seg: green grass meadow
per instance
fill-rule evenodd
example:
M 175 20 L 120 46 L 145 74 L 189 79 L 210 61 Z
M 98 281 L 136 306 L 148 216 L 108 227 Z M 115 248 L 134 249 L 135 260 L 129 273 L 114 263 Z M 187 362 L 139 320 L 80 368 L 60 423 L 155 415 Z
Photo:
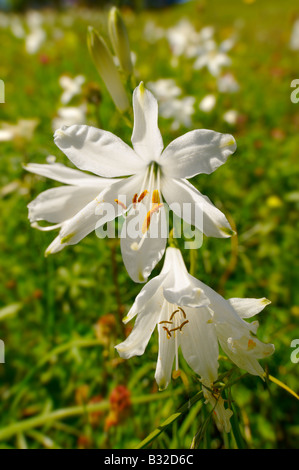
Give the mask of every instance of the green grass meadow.
M 118 113 L 89 55 L 86 40 L 87 26 L 92 25 L 107 38 L 107 7 L 91 10 L 72 7 L 64 11 L 44 10 L 46 39 L 36 54 L 26 53 L 23 38 L 17 38 L 8 27 L 0 27 L 0 78 L 5 82 L 5 103 L 0 103 L 0 130 L 5 122 L 15 126 L 20 119 L 37 120 L 33 134 L 26 132 L 0 144 L 0 337 L 5 343 L 5 363 L 0 364 L 0 448 L 62 448 L 133 449 L 141 445 L 153 449 L 225 448 L 276 449 L 296 449 L 299 444 L 298 379 L 299 363 L 291 361 L 291 342 L 299 337 L 298 220 L 299 196 L 299 104 L 291 101 L 291 82 L 299 77 L 299 50 L 290 50 L 289 43 L 293 22 L 299 15 L 298 1 L 260 0 L 252 2 L 237 0 L 200 0 L 161 9 L 133 10 L 127 7 L 121 9 L 128 31 L 132 51 L 136 54 L 135 74 L 137 83 L 173 77 L 186 95 L 196 97 L 191 128 L 172 129 L 170 119 L 158 118 L 165 146 L 177 137 L 192 129 L 205 128 L 233 134 L 238 146 L 237 151 L 214 174 L 194 177 L 191 182 L 225 214 L 238 234 L 230 239 L 204 238 L 202 247 L 196 251 L 195 276 L 226 297 L 266 297 L 272 302 L 259 316 L 258 339 L 275 344 L 275 354 L 260 362 L 268 374 L 265 381 L 235 369 L 232 376 L 237 382 L 228 390 L 227 399 L 234 404 L 233 432 L 226 434 L 217 430 L 208 407 L 195 398 L 200 389 L 199 380 L 181 358 L 182 373 L 164 392 L 159 392 L 154 377 L 158 350 L 157 333 L 153 335 L 144 355 L 124 361 L 113 347 L 127 336 L 134 322 L 124 326 L 121 322 L 142 286 L 131 281 L 123 265 L 118 239 L 99 239 L 93 232 L 79 243 L 45 258 L 44 253 L 56 233 L 38 231 L 29 225 L 27 204 L 42 191 L 55 186 L 54 182 L 27 172 L 22 167 L 28 163 L 44 163 L 49 155 L 55 156 L 57 162 L 71 164 L 54 143 L 52 121 L 61 105 L 59 77 L 64 74 L 74 77 L 81 74 L 85 76 L 81 94 L 73 99 L 72 106 L 86 105 L 86 123 L 111 131 L 130 144 L 131 130 Z M 194 70 L 190 59 L 182 56 L 174 68 L 166 37 L 150 42 L 144 34 L 147 21 L 165 29 L 175 26 L 183 18 L 188 18 L 196 30 L 213 25 L 219 42 L 236 32 L 236 42 L 229 54 L 232 60 L 230 68 L 240 86 L 238 93 L 222 94 L 217 92 L 215 80 L 206 69 Z M 209 93 L 217 93 L 217 105 L 208 114 L 201 111 L 197 104 Z M 125 409 L 116 420 L 111 404 L 117 389 Z M 239 117 L 235 124 L 228 124 L 221 116 L 230 109 L 236 109 Z M 220 356 L 220 374 L 233 367 L 226 357 Z M 183 253 L 188 269 L 192 263 L 188 249 Z M 150 276 L 160 274 L 162 260 Z M 17 17 L 23 22 L 25 14 L 17 13 Z

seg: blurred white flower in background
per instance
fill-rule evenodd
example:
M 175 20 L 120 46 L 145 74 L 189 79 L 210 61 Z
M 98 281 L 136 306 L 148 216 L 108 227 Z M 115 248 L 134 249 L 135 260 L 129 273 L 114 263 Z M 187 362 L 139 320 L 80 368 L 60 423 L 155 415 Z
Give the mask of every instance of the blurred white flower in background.
M 159 115 L 166 119 L 172 119 L 171 129 L 175 131 L 179 129 L 181 126 L 190 127 L 192 123 L 191 119 L 194 112 L 195 97 L 189 96 L 181 97 L 182 90 L 176 83 L 174 79 L 160 79 L 154 82 L 148 82 L 147 86 L 153 93 L 159 104 Z
M 165 32 L 164 28 L 161 27 L 156 25 L 154 21 L 150 20 L 148 20 L 145 25 L 143 33 L 144 37 L 148 42 L 153 43 L 161 39 L 165 36 Z
M 12 33 L 16 38 L 20 39 L 25 37 L 26 33 L 20 18 L 14 15 L 10 20 L 10 28 Z
M 289 46 L 291 50 L 299 50 L 299 19 L 297 19 L 294 23 L 292 30 L 291 35 Z
M 219 77 L 218 78 L 217 83 L 218 91 L 222 93 L 234 93 L 238 91 L 239 91 L 240 87 L 233 74 L 229 72 L 228 72 L 223 75 Z
M 64 126 L 70 126 L 74 124 L 85 124 L 86 120 L 86 107 L 83 103 L 83 105 L 76 107 L 71 106 L 69 107 L 63 107 L 59 108 L 57 112 L 57 116 L 52 120 L 52 127 L 53 131 L 54 131 Z
M 160 104 L 160 115 L 165 118 L 173 119 L 171 126 L 172 131 L 178 130 L 182 126 L 187 127 L 185 128 L 191 127 L 192 123 L 191 119 L 194 112 L 195 97 L 191 96 L 187 96 L 180 99 L 174 99 Z
M 19 138 L 23 138 L 29 141 L 33 136 L 34 131 L 39 123 L 38 119 L 19 119 L 16 124 L 11 124 L 3 121 L 0 125 L 0 142 L 9 141 Z
M 184 55 L 188 57 L 192 57 L 195 55 L 197 46 L 201 39 L 200 35 L 195 29 L 188 19 L 184 18 L 178 22 L 178 24 L 173 27 L 169 28 L 166 32 L 166 36 L 168 40 L 172 53 L 176 56 Z
M 182 89 L 177 85 L 174 79 L 170 78 L 168 79 L 160 79 L 156 81 L 155 82 L 151 81 L 147 83 L 148 88 L 150 89 L 158 101 L 159 102 L 170 100 L 170 99 L 178 97 L 182 93 Z
M 25 48 L 28 54 L 34 54 L 39 51 L 42 44 L 43 44 L 47 37 L 46 32 L 43 27 L 43 16 L 40 12 L 36 11 L 29 11 L 26 15 L 26 22 L 29 29 L 29 33 L 25 36 Z
M 208 94 L 200 101 L 199 105 L 199 109 L 204 112 L 210 112 L 215 107 L 216 101 L 216 96 L 212 94 Z
M 79 75 L 74 78 L 72 78 L 66 75 L 62 75 L 59 79 L 59 83 L 62 88 L 63 88 L 63 92 L 60 99 L 63 104 L 67 104 L 71 101 L 73 97 L 81 94 L 82 90 L 82 85 L 83 85 L 85 81 L 85 77 L 83 75 Z
M 31 31 L 26 37 L 25 42 L 25 48 L 28 54 L 34 54 L 39 51 L 39 50 L 41 46 L 44 42 L 46 38 L 46 34 L 44 30 L 40 28 L 36 28 Z
M 236 110 L 232 109 L 224 113 L 223 118 L 224 121 L 231 125 L 235 125 L 237 122 L 238 117 L 238 113 Z
M 212 75 L 216 77 L 220 75 L 222 68 L 231 65 L 231 58 L 226 53 L 233 47 L 234 43 L 233 37 L 224 41 L 218 46 L 216 42 L 212 38 L 206 41 L 203 48 L 199 51 L 198 56 L 194 63 L 194 70 L 200 70 L 206 67 Z

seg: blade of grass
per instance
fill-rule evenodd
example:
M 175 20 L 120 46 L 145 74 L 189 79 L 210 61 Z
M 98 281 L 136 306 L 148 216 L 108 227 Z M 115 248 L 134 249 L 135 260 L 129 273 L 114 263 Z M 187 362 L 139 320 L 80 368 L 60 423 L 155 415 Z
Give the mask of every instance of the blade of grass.
M 190 400 L 181 407 L 178 411 L 174 413 L 169 417 L 157 428 L 151 433 L 140 443 L 134 448 L 139 449 L 143 449 L 146 447 L 163 432 L 165 431 L 167 427 L 175 421 L 181 416 L 189 410 L 191 406 L 203 397 L 203 393 L 204 392 L 200 391 Z
M 299 400 L 299 396 L 289 387 L 278 379 L 270 375 L 267 375 L 268 379 L 277 385 L 285 390 L 293 396 L 298 400 Z

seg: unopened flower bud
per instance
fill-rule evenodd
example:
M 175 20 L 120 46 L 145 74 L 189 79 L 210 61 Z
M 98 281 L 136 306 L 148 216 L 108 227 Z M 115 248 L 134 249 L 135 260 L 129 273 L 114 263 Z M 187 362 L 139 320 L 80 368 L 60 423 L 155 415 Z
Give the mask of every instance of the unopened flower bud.
M 88 31 L 87 39 L 89 51 L 97 69 L 111 96 L 117 108 L 121 111 L 125 111 L 129 106 L 129 101 L 127 96 L 118 71 L 114 63 L 113 58 L 103 38 L 95 31 L 93 27 L 89 26 Z
M 110 38 L 115 54 L 118 58 L 121 69 L 131 75 L 133 69 L 128 35 L 126 27 L 120 12 L 116 7 L 112 7 L 109 13 L 108 25 Z

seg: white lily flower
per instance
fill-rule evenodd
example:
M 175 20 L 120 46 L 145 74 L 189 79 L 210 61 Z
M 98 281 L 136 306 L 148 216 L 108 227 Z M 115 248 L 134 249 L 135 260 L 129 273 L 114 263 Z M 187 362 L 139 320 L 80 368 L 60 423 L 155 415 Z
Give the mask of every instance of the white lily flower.
M 85 81 L 85 77 L 83 75 L 79 75 L 73 78 L 73 79 L 70 77 L 66 75 L 62 75 L 59 79 L 59 83 L 63 90 L 63 92 L 60 99 L 63 104 L 67 104 L 71 101 L 73 97 L 80 94 L 82 90 L 82 85 L 83 85 Z
M 137 240 L 130 236 L 122 237 L 121 246 L 124 262 L 131 277 L 137 282 L 144 282 L 165 251 L 166 237 L 158 237 L 154 239 L 148 236 L 148 228 L 155 223 L 162 227 L 164 220 L 162 196 L 170 207 L 175 201 L 180 208 L 184 203 L 198 206 L 203 212 L 203 226 L 198 227 L 208 236 L 223 237 L 231 236 L 233 232 L 225 217 L 206 197 L 202 195 L 186 180 L 199 173 L 210 173 L 226 161 L 227 157 L 234 152 L 236 145 L 233 137 L 208 130 L 198 130 L 192 131 L 175 140 L 163 151 L 163 140 L 157 125 L 158 111 L 157 101 L 153 96 L 141 83 L 135 90 L 133 95 L 134 125 L 132 140 L 134 150 L 114 135 L 106 131 L 86 126 L 74 126 L 56 131 L 54 139 L 57 145 L 79 169 L 90 171 L 102 177 L 134 176 L 122 180 L 105 193 L 104 201 L 116 206 L 116 215 L 127 213 L 126 227 L 138 211 L 136 203 L 142 201 L 146 207 L 146 219 L 144 219 L 144 211 L 140 211 L 142 234 Z M 62 234 L 64 239 L 77 231 L 77 226 L 73 225 Z M 196 225 L 196 220 L 190 219 L 185 221 Z M 129 212 L 133 205 L 133 215 Z M 177 209 L 179 217 L 181 211 Z M 67 238 L 69 244 L 72 240 Z
M 193 66 L 195 70 L 200 70 L 205 67 L 206 67 L 213 76 L 218 77 L 221 72 L 223 67 L 229 66 L 231 63 L 231 58 L 227 54 L 228 50 L 234 45 L 234 41 L 231 37 L 223 42 L 218 46 L 214 40 L 210 40 L 205 42 L 204 46 L 199 49 L 197 58 L 195 61 Z
M 188 274 L 181 253 L 178 249 L 170 247 L 166 251 L 165 261 L 161 273 L 146 284 L 137 297 L 124 322 L 127 322 L 137 315 L 134 327 L 127 339 L 116 347 L 121 357 L 128 359 L 136 355 L 142 355 L 156 326 L 158 327 L 159 341 L 159 351 L 155 377 L 160 389 L 165 389 L 169 384 L 174 361 L 178 372 L 178 348 L 180 347 L 186 362 L 200 377 L 203 387 L 204 397 L 214 406 L 219 426 L 228 431 L 231 412 L 225 410 L 223 400 L 211 392 L 218 375 L 218 341 L 225 353 L 236 365 L 254 375 L 260 375 L 263 379 L 264 371 L 257 361 L 272 354 L 275 347 L 271 344 L 264 344 L 251 334 L 257 332 L 258 322 L 249 323 L 245 321 L 258 313 L 270 302 L 266 299 L 232 299 L 226 300 L 205 284 Z
M 207 321 L 212 318 L 207 308 L 209 301 L 200 287 L 200 282 L 187 272 L 181 253 L 178 249 L 170 247 L 166 251 L 164 265 L 161 273 L 146 284 L 136 298 L 134 303 L 124 320 L 125 324 L 137 315 L 136 321 L 133 330 L 127 339 L 115 347 L 122 358 L 128 359 L 136 355 L 142 355 L 157 324 L 158 327 L 159 339 L 159 351 L 155 377 L 160 389 L 165 389 L 170 383 L 174 360 L 176 364 L 176 370 L 179 371 L 179 360 L 178 351 L 181 346 L 184 357 L 191 368 L 208 382 L 209 384 L 216 380 L 218 369 L 218 345 L 214 325 Z M 201 307 L 204 309 L 199 313 L 197 309 Z
M 158 112 L 157 102 L 153 95 L 140 84 L 133 93 L 134 125 L 132 137 L 133 149 L 110 132 L 85 125 L 75 125 L 57 130 L 54 135 L 54 142 L 79 169 L 88 171 L 105 178 L 112 178 L 110 187 L 94 199 L 64 225 L 51 249 L 53 253 L 70 244 L 75 244 L 95 228 L 105 224 L 107 220 L 103 215 L 107 204 L 114 209 L 114 213 L 109 215 L 109 221 L 122 214 L 126 216 L 121 243 L 122 256 L 129 275 L 137 282 L 144 282 L 163 255 L 168 235 L 160 236 L 166 217 L 163 205 L 163 198 L 176 214 L 209 236 L 218 237 L 229 237 L 234 233 L 224 215 L 205 197 L 186 180 L 199 173 L 211 173 L 224 163 L 237 147 L 232 135 L 221 134 L 210 130 L 194 130 L 176 139 L 163 150 L 163 141 L 157 124 Z M 203 215 L 203 220 L 198 221 L 194 213 L 183 214 L 181 209 L 186 203 L 193 207 L 196 206 Z M 138 233 L 130 234 L 129 227 L 137 220 L 141 229 Z M 118 182 L 115 177 L 133 175 Z

